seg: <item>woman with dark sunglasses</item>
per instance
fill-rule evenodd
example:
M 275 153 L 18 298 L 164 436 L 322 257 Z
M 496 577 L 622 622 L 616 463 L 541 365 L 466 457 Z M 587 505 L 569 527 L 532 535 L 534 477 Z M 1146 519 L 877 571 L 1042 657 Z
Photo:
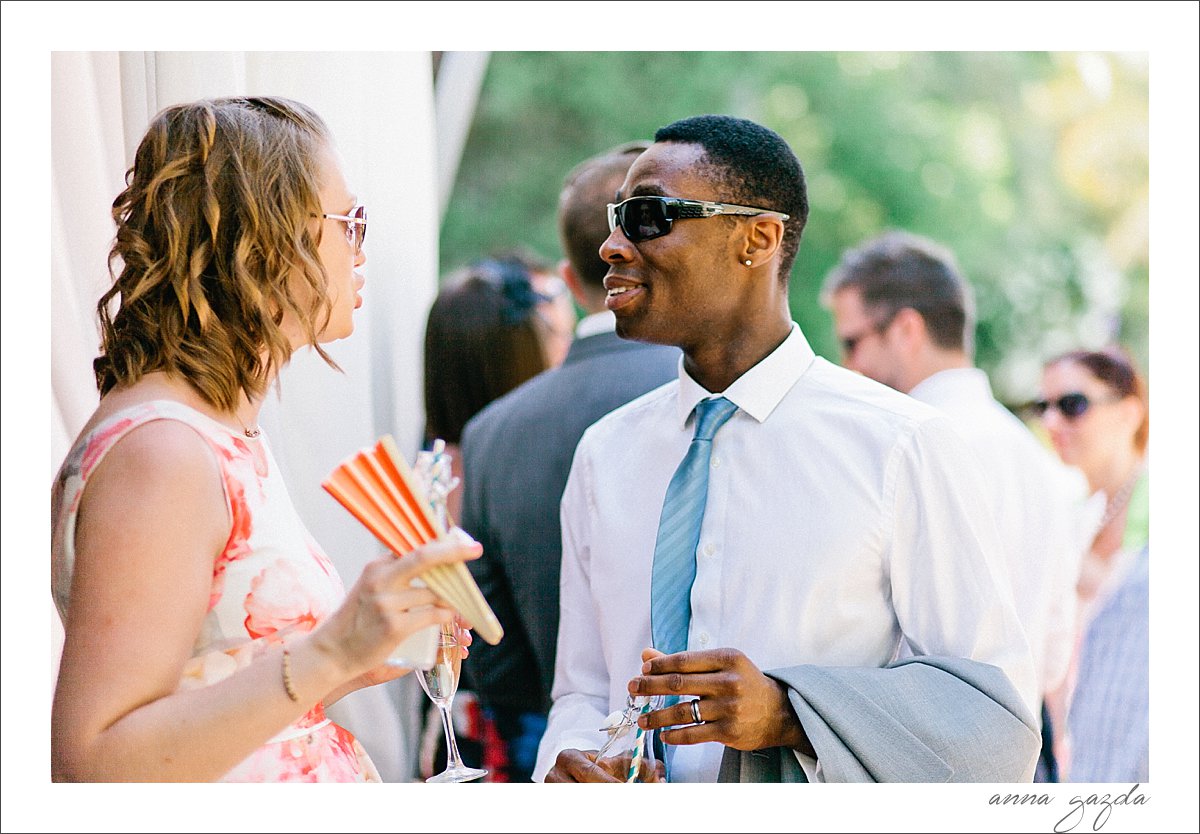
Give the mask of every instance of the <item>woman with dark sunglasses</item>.
M 1057 357 L 1044 365 L 1041 399 L 1035 404 L 1056 451 L 1065 463 L 1079 468 L 1085 474 L 1092 492 L 1105 495 L 1105 507 L 1083 563 L 1079 586 L 1080 602 L 1085 608 L 1095 600 L 1118 561 L 1118 553 L 1137 550 L 1147 540 L 1148 494 L 1145 461 L 1149 427 L 1148 403 L 1144 381 L 1125 352 L 1115 349 L 1104 351 L 1076 351 Z
M 385 665 L 390 652 L 406 637 L 430 624 L 451 622 L 454 614 L 427 589 L 408 584 L 431 565 L 478 557 L 478 544 L 434 542 L 402 560 L 385 557 L 369 563 L 348 594 L 329 559 L 299 520 L 257 417 L 264 397 L 296 350 L 308 346 L 332 364 L 321 346 L 350 335 L 362 296 L 366 215 L 346 181 L 340 157 L 322 120 L 303 104 L 279 98 L 238 97 L 171 106 L 153 118 L 112 209 L 117 231 L 109 263 L 119 267 L 112 289 L 99 300 L 101 352 L 93 364 L 101 401 L 67 456 L 52 488 L 52 593 L 66 630 L 51 720 L 51 768 L 54 781 L 380 781 L 374 765 L 354 736 L 324 716 L 324 708 L 349 692 L 397 677 L 407 671 Z
M 1121 349 L 1099 351 L 1074 351 L 1052 359 L 1043 369 L 1042 394 L 1035 406 L 1061 459 L 1083 471 L 1098 504 L 1098 519 L 1080 566 L 1078 583 L 1079 623 L 1071 671 L 1062 689 L 1049 700 L 1058 720 L 1055 726 L 1068 728 L 1066 736 L 1058 740 L 1058 758 L 1068 781 L 1145 781 L 1148 696 L 1146 581 L 1148 563 L 1148 402 L 1145 384 L 1129 356 Z

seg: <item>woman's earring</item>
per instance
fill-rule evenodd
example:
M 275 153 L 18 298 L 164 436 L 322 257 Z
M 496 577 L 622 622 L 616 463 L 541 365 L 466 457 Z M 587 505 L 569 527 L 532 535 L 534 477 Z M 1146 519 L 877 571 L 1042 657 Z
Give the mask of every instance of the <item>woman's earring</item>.
M 752 260 L 748 259 L 744 261 L 744 262 L 746 266 L 752 266 Z

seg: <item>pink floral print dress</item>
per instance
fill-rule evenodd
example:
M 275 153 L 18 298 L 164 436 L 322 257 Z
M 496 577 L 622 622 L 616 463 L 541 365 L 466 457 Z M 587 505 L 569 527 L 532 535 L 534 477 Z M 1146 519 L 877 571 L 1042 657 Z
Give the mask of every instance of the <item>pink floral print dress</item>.
M 180 690 L 203 687 L 228 677 L 267 647 L 314 628 L 324 617 L 336 610 L 345 590 L 330 560 L 312 538 L 297 515 L 264 436 L 251 445 L 243 436 L 195 410 L 174 401 L 153 401 L 114 414 L 81 439 L 67 457 L 52 487 L 52 593 L 61 618 L 66 622 L 73 566 L 76 517 L 87 480 L 109 450 L 128 432 L 150 421 L 166 419 L 182 422 L 195 430 L 210 446 L 218 464 L 231 521 L 229 539 L 215 559 L 207 614 L 180 682 Z M 310 711 L 226 774 L 221 781 L 265 782 L 380 781 L 378 773 L 360 743 L 348 731 L 327 719 L 319 702 Z

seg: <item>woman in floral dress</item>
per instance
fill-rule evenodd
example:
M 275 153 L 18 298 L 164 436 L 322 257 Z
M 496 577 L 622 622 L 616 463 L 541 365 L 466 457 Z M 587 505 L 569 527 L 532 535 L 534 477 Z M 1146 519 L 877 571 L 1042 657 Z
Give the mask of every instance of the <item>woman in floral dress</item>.
M 409 581 L 432 565 L 477 557 L 475 543 L 437 542 L 399 560 L 387 556 L 369 564 L 347 594 L 329 559 L 299 521 L 257 418 L 263 396 L 295 349 L 310 345 L 329 361 L 320 345 L 350 335 L 363 281 L 365 214 L 346 182 L 339 157 L 322 120 L 304 105 L 280 98 L 229 98 L 170 107 L 153 119 L 112 211 L 118 229 L 111 255 L 116 281 L 99 303 L 103 347 L 93 366 L 102 399 L 65 461 L 52 489 L 52 591 L 67 632 L 52 713 L 52 777 L 70 781 L 378 781 L 377 772 L 353 735 L 326 719 L 323 708 L 348 692 L 404 673 L 384 663 L 394 646 L 419 628 L 451 622 L 455 613 Z

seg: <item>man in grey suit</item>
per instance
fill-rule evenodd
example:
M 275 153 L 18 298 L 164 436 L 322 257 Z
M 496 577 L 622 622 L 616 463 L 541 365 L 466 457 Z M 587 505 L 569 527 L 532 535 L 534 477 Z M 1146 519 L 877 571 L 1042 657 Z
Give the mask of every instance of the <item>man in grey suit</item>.
M 605 309 L 603 280 L 609 266 L 598 256 L 599 247 L 608 235 L 605 207 L 620 186 L 631 164 L 649 143 L 629 143 L 584 161 L 567 176 L 559 201 L 559 235 L 566 257 L 559 267 L 563 278 L 586 315 L 579 325 L 563 366 L 543 373 L 488 406 L 465 426 L 461 448 L 464 476 L 461 526 L 484 545 L 484 556 L 469 567 L 505 629 L 505 637 L 497 647 L 475 642 L 464 673 L 507 742 L 509 781 L 529 781 L 550 701 L 559 617 L 559 571 L 561 552 L 559 505 L 576 446 L 585 429 L 603 415 L 676 377 L 680 352 L 675 348 L 623 340 L 615 334 L 615 316 Z

